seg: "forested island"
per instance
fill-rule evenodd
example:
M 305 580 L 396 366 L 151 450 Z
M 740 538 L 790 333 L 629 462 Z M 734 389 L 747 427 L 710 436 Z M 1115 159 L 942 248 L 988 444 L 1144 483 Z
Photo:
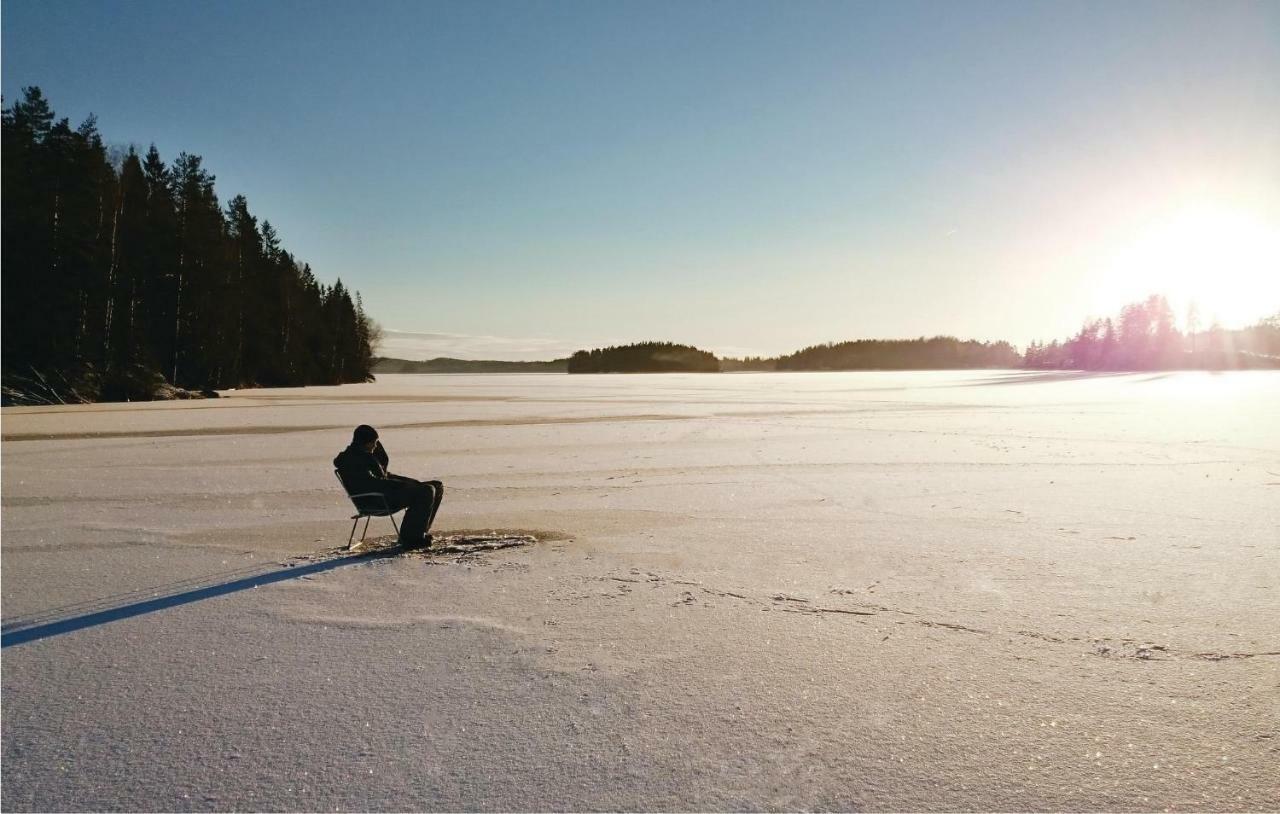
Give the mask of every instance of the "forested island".
M 567 373 L 568 358 L 549 361 L 468 360 L 445 357 L 440 357 L 419 361 L 390 358 L 376 357 L 372 369 L 373 374 L 470 373 L 504 373 L 523 372 L 546 373 Z
M 92 115 L 76 128 L 56 115 L 38 87 L 30 87 L 2 115 L 3 404 L 83 402 L 193 396 L 223 388 L 360 382 L 369 379 L 378 329 L 341 280 L 327 286 L 285 248 L 270 223 L 253 215 L 244 196 L 234 196 L 223 208 L 214 190 L 214 178 L 197 155 L 182 153 L 168 165 L 153 145 L 145 154 L 107 149 Z
M 629 345 L 577 351 L 568 360 L 568 373 L 705 372 L 719 372 L 719 361 L 712 353 L 690 346 L 664 342 L 646 342 Z

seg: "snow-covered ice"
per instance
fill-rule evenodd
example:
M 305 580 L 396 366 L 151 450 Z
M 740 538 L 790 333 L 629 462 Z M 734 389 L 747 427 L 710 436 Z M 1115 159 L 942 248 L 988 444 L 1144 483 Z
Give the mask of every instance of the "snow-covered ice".
M 217 401 L 3 410 L 3 807 L 7 810 L 907 809 L 1254 810 L 1280 807 L 1280 373 L 1099 374 L 974 371 L 954 373 L 386 376 L 371 385 L 235 392 Z M 448 490 L 435 532 L 507 531 L 537 535 L 536 545 L 479 552 L 333 559 L 351 527 L 330 463 L 359 422 L 379 427 L 397 473 L 444 479 Z

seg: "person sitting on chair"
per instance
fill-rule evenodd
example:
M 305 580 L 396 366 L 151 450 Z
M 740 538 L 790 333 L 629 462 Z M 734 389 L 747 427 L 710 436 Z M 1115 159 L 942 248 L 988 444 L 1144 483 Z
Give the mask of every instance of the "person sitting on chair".
M 354 430 L 352 443 L 332 461 L 349 493 L 377 492 L 383 495 L 392 509 L 408 508 L 398 534 L 400 546 L 408 549 L 428 547 L 433 539 L 428 533 L 443 499 L 443 484 L 439 479 L 425 482 L 388 472 L 389 457 L 380 443 L 377 431 L 369 425 L 360 425 Z

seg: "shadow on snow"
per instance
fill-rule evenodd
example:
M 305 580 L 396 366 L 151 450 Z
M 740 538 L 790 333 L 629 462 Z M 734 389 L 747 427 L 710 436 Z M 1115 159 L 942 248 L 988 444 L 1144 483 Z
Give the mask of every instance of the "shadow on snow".
M 404 554 L 399 545 L 371 542 L 373 546 L 350 553 L 339 550 L 317 561 L 284 565 L 277 569 L 229 579 L 247 571 L 257 571 L 257 566 L 194 579 L 182 580 L 146 589 L 153 592 L 168 591 L 166 595 L 124 604 L 115 604 L 138 591 L 106 597 L 88 602 L 68 605 L 24 617 L 5 624 L 0 632 L 0 649 L 43 639 L 270 584 L 320 573 L 351 564 Z M 419 551 L 426 556 L 452 554 L 466 556 L 509 547 L 529 545 L 538 541 L 535 535 L 510 533 L 455 533 L 441 537 L 431 549 Z M 216 584 L 180 589 L 211 578 L 227 580 Z
M 958 387 L 973 387 L 999 385 L 1017 385 L 1105 378 L 1118 379 L 1128 379 L 1135 383 L 1159 380 L 1169 377 L 1172 373 L 1166 372 L 1134 371 L 1105 371 L 1060 370 L 1033 373 L 1017 372 L 968 381 L 949 386 Z
M 399 552 L 392 550 L 375 552 L 354 556 L 342 556 L 307 564 L 284 566 L 278 569 L 208 586 L 193 589 L 37 624 L 27 621 L 19 621 L 5 625 L 0 636 L 0 648 L 6 648 L 133 617 L 291 579 L 312 575 L 375 557 L 393 556 Z

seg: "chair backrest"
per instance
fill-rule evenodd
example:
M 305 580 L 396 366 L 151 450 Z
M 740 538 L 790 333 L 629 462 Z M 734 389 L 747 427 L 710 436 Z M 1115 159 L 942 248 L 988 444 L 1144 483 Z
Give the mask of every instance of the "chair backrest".
M 342 477 L 340 470 L 335 468 L 333 472 L 358 513 L 363 514 L 381 515 L 386 514 L 388 507 L 387 502 L 381 494 L 373 493 L 354 495 Z

